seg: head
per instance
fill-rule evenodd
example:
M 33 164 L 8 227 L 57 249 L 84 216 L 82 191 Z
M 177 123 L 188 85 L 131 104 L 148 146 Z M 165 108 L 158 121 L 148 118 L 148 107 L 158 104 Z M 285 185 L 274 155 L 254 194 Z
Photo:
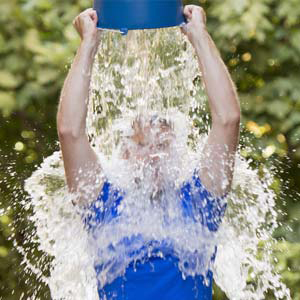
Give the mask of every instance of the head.
M 147 182 L 150 183 L 142 186 L 146 187 L 156 189 L 163 185 L 180 180 L 188 166 L 186 163 L 187 154 L 189 156 L 187 141 L 189 130 L 189 121 L 188 116 L 176 109 L 170 110 L 164 115 L 159 113 L 147 112 L 132 115 L 131 111 L 124 113 L 121 118 L 115 120 L 111 127 L 112 133 L 119 141 L 112 150 L 112 155 L 110 161 L 112 166 L 115 166 L 110 170 L 115 177 L 117 166 L 117 175 L 120 184 L 124 186 L 130 186 L 133 181 L 138 184 Z
M 143 163 L 152 166 L 156 165 L 161 161 L 169 157 L 172 144 L 175 140 L 174 125 L 171 120 L 156 113 L 150 114 L 139 114 L 131 121 L 129 133 L 123 135 L 122 145 L 123 149 L 123 159 L 132 160 L 137 163 Z

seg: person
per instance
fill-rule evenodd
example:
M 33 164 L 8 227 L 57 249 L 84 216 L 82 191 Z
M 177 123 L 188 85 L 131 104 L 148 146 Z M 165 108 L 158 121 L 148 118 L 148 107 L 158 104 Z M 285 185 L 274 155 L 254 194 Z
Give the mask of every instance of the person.
M 233 176 L 234 160 L 239 138 L 240 108 L 236 89 L 228 71 L 206 27 L 206 14 L 200 6 L 188 5 L 183 8 L 187 23 L 181 29 L 195 49 L 209 101 L 212 123 L 203 151 L 204 155 L 200 162 L 201 167 L 195 169 L 192 180 L 185 182 L 179 189 L 177 195 L 185 214 L 204 225 L 212 232 L 217 231 L 225 211 L 226 203 L 222 205 L 220 201 L 230 190 Z M 88 187 L 88 191 L 78 204 L 89 207 L 95 212 L 84 220 L 91 231 L 100 223 L 109 222 L 119 216 L 118 207 L 126 196 L 103 176 L 101 180 L 95 175 L 103 173 L 103 167 L 89 142 L 86 132 L 86 123 L 88 95 L 94 58 L 101 39 L 101 32 L 96 27 L 98 14 L 92 9 L 87 9 L 78 15 L 73 23 L 81 38 L 81 42 L 72 65 L 62 89 L 57 116 L 57 127 L 63 158 L 67 185 L 71 193 L 77 193 L 84 187 Z M 157 254 L 155 241 L 149 241 L 152 246 L 152 256 L 138 264 L 128 262 L 125 274 L 102 283 L 98 280 L 99 299 L 202 299 L 212 299 L 212 270 L 207 273 L 210 283 L 206 284 L 203 275 L 187 276 L 184 280 L 179 269 L 178 258 L 171 250 L 162 258 Z M 154 113 L 139 115 L 131 122 L 131 134 L 125 137 L 122 146 L 123 159 L 143 169 L 144 179 L 137 176 L 132 184 L 140 187 L 152 178 L 156 179 L 150 187 L 150 198 L 156 206 L 162 205 L 163 176 L 159 176 L 176 140 L 171 119 Z M 103 266 L 99 265 L 94 267 L 98 275 L 103 271 Z M 97 201 L 103 204 L 100 209 Z M 92 173 L 96 176 L 85 176 Z

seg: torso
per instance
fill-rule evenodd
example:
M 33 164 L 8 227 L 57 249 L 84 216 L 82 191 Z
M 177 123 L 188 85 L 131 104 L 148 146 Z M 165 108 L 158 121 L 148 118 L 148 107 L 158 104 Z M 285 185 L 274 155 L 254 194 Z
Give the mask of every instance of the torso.
M 108 243 L 106 248 L 112 250 L 112 261 L 95 261 L 95 268 L 98 278 L 98 290 L 100 299 L 126 299 L 130 300 L 139 299 L 193 299 L 206 300 L 212 298 L 212 271 L 208 269 L 205 277 L 199 272 L 204 255 L 196 251 L 183 250 L 182 256 L 177 245 L 176 239 L 172 240 L 172 236 L 158 241 L 145 238 L 143 233 L 139 234 L 137 230 L 131 237 L 125 236 L 118 243 L 113 246 Z M 181 217 L 187 227 L 193 224 L 198 224 L 209 233 L 214 234 L 217 230 L 226 209 L 226 203 L 221 199 L 213 199 L 209 193 L 202 185 L 199 177 L 194 174 L 192 180 L 184 183 L 176 193 L 180 201 Z M 98 233 L 109 232 L 109 226 L 116 222 L 120 216 L 120 206 L 127 194 L 115 187 L 110 182 L 105 181 L 102 191 L 97 199 L 90 207 L 90 213 L 84 220 L 89 231 L 94 237 L 96 241 L 95 245 L 100 244 L 97 240 Z M 215 260 L 216 249 L 215 245 L 209 256 L 211 263 Z M 175 226 L 169 217 L 164 225 L 167 231 L 168 225 Z M 188 238 L 188 231 L 182 239 Z M 124 247 L 121 252 L 117 249 Z M 100 257 L 102 252 L 98 251 Z M 182 257 L 186 258 L 185 262 Z

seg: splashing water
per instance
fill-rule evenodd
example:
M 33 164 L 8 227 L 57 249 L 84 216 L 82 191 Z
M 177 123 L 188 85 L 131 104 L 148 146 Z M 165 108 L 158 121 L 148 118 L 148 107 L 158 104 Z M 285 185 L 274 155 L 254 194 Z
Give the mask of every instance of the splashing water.
M 133 251 L 154 240 L 171 245 L 179 259 L 179 267 L 183 275 L 205 274 L 208 268 L 213 268 L 215 281 L 230 299 L 262 299 L 269 289 L 273 291 L 277 299 L 290 299 L 289 292 L 274 270 L 272 259 L 272 247 L 276 242 L 272 237 L 273 231 L 277 228 L 274 192 L 270 189 L 273 179 L 271 173 L 265 168 L 263 176 L 249 167 L 248 162 L 237 153 L 232 189 L 227 198 L 228 206 L 222 224 L 217 232 L 210 232 L 198 224 L 183 224 L 174 190 L 190 177 L 198 164 L 209 126 L 208 115 L 205 109 L 206 99 L 194 51 L 179 31 L 171 29 L 131 32 L 125 37 L 110 33 L 103 33 L 102 40 L 93 70 L 87 121 L 87 133 L 103 167 L 103 174 L 98 174 L 99 188 L 104 176 L 128 194 L 119 208 L 123 215 L 117 221 L 105 224 L 95 233 L 93 239 L 86 233 L 78 208 L 71 204 L 76 196 L 68 193 L 65 181 L 62 157 L 59 151 L 47 158 L 25 183 L 25 189 L 31 196 L 30 206 L 33 210 L 31 218 L 36 228 L 34 239 L 38 241 L 40 251 L 53 259 L 49 263 L 51 276 L 45 276 L 34 266 L 26 266 L 35 273 L 50 287 L 52 299 L 98 299 L 96 275 L 93 266 L 94 262 L 107 265 L 98 279 L 103 285 L 123 273 L 130 260 L 128 251 Z M 166 157 L 162 150 L 159 170 L 161 175 L 157 175 L 150 162 L 144 162 L 141 168 L 120 157 L 124 151 L 123 138 L 131 134 L 131 125 L 137 114 L 152 117 L 155 111 L 172 122 L 175 141 L 171 146 L 170 155 Z M 120 242 L 125 237 L 140 236 L 144 237 L 131 244 L 130 249 L 124 248 Z M 214 267 L 210 263 L 210 258 L 217 243 L 218 250 Z M 162 195 L 157 192 L 154 177 L 160 180 Z M 146 253 L 139 253 L 134 259 L 141 259 L 145 255 L 151 255 L 148 248 Z M 107 250 L 113 244 L 118 255 Z M 196 251 L 202 254 L 200 260 L 192 254 Z

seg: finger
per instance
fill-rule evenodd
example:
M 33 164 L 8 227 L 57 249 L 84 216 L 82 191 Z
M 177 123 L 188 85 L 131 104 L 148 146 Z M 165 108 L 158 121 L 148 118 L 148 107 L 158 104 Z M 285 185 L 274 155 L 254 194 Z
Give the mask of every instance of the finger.
M 81 13 L 88 13 L 94 9 L 92 8 L 88 8 L 86 9 Z
M 83 32 L 82 27 L 83 20 L 79 18 L 77 24 L 78 31 L 82 40 L 83 37 L 82 32 Z
M 97 18 L 97 14 L 96 10 L 93 10 L 92 8 L 92 10 L 88 12 L 88 14 L 92 19 Z
M 91 16 L 88 14 L 86 14 L 82 16 L 81 20 L 84 22 L 91 22 L 95 23 Z
M 91 10 L 93 11 L 89 12 L 89 16 L 90 16 L 95 25 L 97 24 L 98 20 L 97 12 L 95 10 Z
M 80 24 L 78 16 L 76 19 L 75 17 L 74 24 L 75 28 L 78 29 L 79 27 L 79 22 Z
M 83 11 L 79 14 L 80 17 L 84 17 L 89 16 L 89 14 L 92 10 L 93 12 L 93 8 L 89 8 Z
M 97 25 L 98 19 L 99 18 L 96 18 L 92 20 L 95 26 Z
M 190 20 L 192 18 L 193 6 L 191 5 L 186 5 L 184 8 L 183 12 L 187 19 Z
M 98 20 L 97 13 L 95 10 L 92 9 L 88 11 L 84 14 L 83 15 L 82 17 L 86 19 L 89 19 L 93 21 Z

